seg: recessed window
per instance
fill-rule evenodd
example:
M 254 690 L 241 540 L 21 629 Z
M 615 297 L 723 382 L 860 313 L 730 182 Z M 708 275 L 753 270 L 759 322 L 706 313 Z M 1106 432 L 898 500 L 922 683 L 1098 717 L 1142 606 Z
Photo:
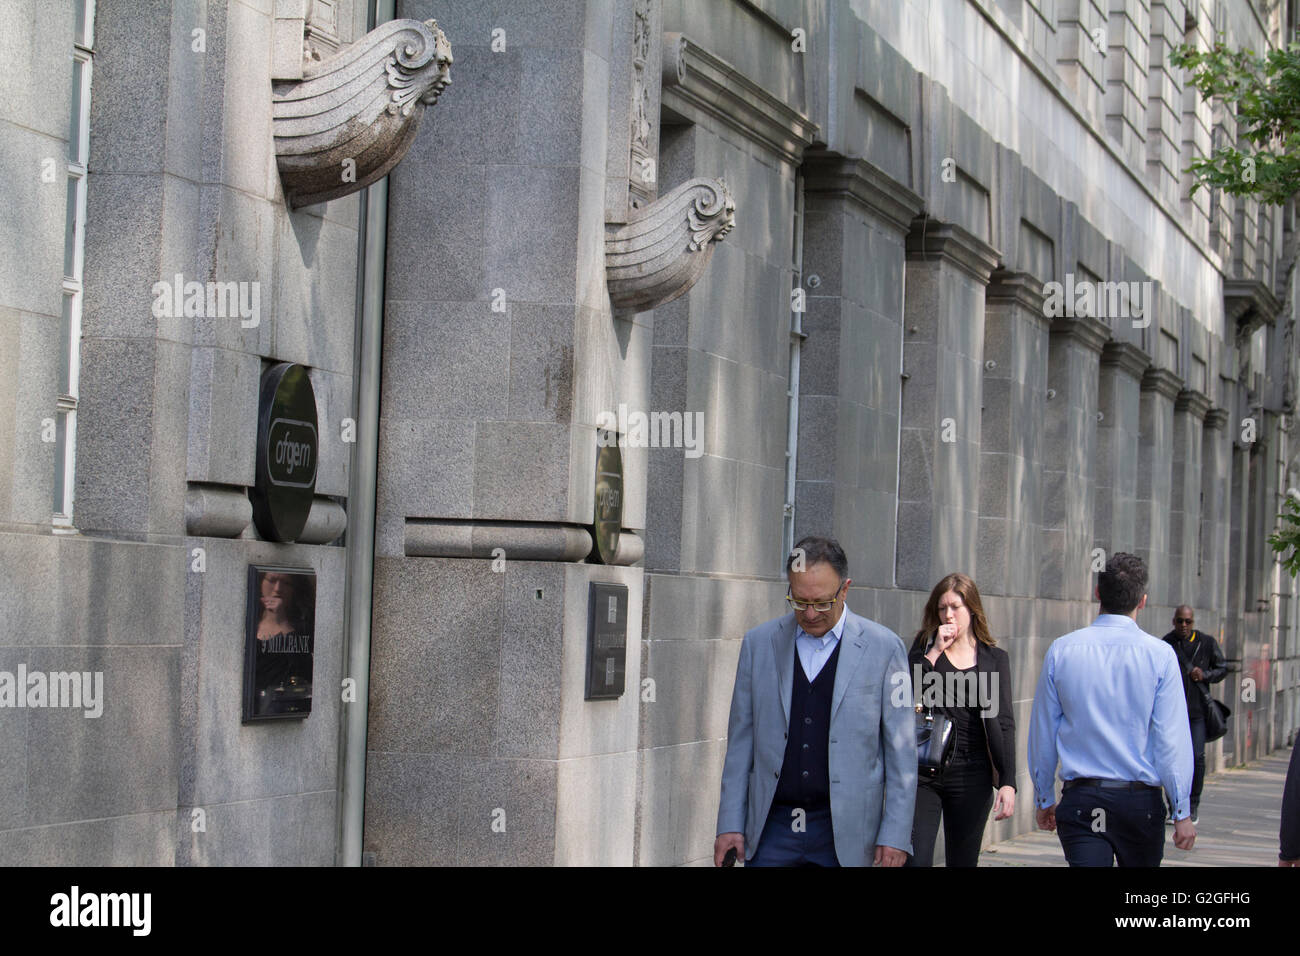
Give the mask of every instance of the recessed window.
M 71 91 L 69 100 L 68 161 L 65 200 L 65 242 L 63 272 L 58 391 L 55 401 L 55 454 L 52 511 L 55 528 L 72 529 L 76 420 L 79 368 L 87 178 L 87 157 L 89 141 L 89 111 L 93 53 L 94 0 L 76 0 L 73 34 Z

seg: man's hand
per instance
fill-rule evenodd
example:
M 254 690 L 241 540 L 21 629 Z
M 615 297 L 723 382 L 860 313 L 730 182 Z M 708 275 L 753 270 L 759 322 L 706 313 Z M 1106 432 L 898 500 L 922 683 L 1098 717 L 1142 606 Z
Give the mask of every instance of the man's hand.
M 743 833 L 729 832 L 718 835 L 715 840 L 715 867 L 721 867 L 725 856 L 728 850 L 733 847 L 736 849 L 736 859 L 739 863 L 745 860 L 744 841 Z
M 1190 675 L 1191 680 L 1199 682 L 1204 680 L 1204 673 L 1198 665 L 1192 668 Z
M 1186 817 L 1174 823 L 1174 843 L 1177 848 L 1183 850 L 1190 850 L 1194 843 L 1196 835 L 1195 827 L 1191 822 L 1190 817 Z
M 1036 822 L 1039 829 L 1050 831 L 1055 831 L 1057 826 L 1055 812 L 1056 808 L 1056 804 L 1047 808 L 1039 809 L 1036 812 Z
M 1014 813 L 1015 801 L 1015 790 L 1009 785 L 998 788 L 993 807 L 995 815 L 994 820 L 1000 820 L 1011 817 Z
M 902 867 L 906 862 L 908 854 L 900 849 L 882 845 L 876 845 L 873 862 L 875 866 L 892 867 Z

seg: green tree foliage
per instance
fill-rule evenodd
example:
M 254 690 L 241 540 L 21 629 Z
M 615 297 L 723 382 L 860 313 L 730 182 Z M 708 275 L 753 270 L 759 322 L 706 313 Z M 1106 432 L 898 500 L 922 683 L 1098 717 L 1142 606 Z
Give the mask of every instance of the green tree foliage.
M 1237 115 L 1239 146 L 1222 145 L 1208 157 L 1193 160 L 1188 171 L 1198 177 L 1190 192 L 1204 185 L 1220 188 L 1231 195 L 1250 195 L 1266 203 L 1281 205 L 1300 189 L 1300 41 L 1258 56 L 1251 50 L 1232 51 L 1218 41 L 1210 51 L 1198 51 L 1186 43 L 1172 51 L 1170 59 L 1174 65 L 1192 71 L 1189 80 L 1205 100 L 1220 96 Z
M 1282 512 L 1278 517 L 1278 527 L 1267 540 L 1275 552 L 1284 555 L 1280 560 L 1285 568 L 1293 577 L 1300 573 L 1300 501 L 1294 493 L 1289 493 L 1285 499 Z

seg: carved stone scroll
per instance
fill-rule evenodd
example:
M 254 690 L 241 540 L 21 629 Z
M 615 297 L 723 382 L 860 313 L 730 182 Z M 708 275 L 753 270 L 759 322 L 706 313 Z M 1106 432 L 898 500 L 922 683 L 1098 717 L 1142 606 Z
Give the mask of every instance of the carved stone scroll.
M 317 204 L 358 191 L 386 175 L 404 156 L 413 142 L 424 111 L 450 83 L 451 47 L 435 21 L 396 20 L 381 24 L 364 37 L 324 61 L 306 65 L 301 81 L 280 82 L 273 85 L 273 128 L 279 172 L 291 208 Z
M 711 258 L 714 243 L 722 240 L 734 226 L 734 201 L 724 180 L 701 178 L 689 180 L 647 206 L 634 211 L 633 218 L 625 224 L 607 225 L 606 240 L 607 281 L 614 312 L 639 312 L 655 308 L 686 293 L 702 275 Z

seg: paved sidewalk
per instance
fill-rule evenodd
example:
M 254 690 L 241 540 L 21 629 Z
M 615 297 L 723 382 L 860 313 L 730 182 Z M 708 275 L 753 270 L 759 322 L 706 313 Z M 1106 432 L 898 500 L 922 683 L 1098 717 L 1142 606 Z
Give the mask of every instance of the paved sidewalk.
M 1201 800 L 1196 843 L 1190 852 L 1179 851 L 1173 844 L 1173 827 L 1167 827 L 1163 866 L 1203 867 L 1212 866 L 1277 866 L 1281 798 L 1291 750 L 1286 747 L 1240 769 L 1229 769 L 1207 776 Z M 979 866 L 1066 866 L 1056 833 L 1037 831 L 989 847 L 980 854 Z

